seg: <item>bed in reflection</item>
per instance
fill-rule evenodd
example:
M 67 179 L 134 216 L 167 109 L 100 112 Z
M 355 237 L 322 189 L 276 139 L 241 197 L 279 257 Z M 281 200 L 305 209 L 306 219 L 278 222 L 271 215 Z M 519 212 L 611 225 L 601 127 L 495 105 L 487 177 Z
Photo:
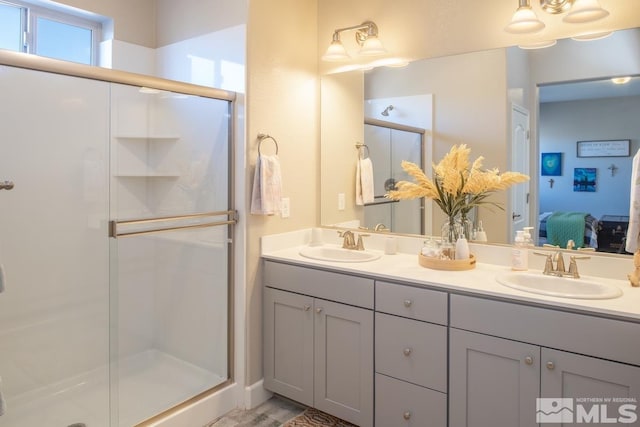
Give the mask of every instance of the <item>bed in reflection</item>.
M 563 248 L 566 247 L 568 240 L 573 240 L 577 248 L 581 247 L 598 249 L 598 233 L 600 226 L 599 220 L 589 213 L 577 212 L 559 212 L 544 212 L 539 215 L 539 245 L 547 244 L 559 246 Z

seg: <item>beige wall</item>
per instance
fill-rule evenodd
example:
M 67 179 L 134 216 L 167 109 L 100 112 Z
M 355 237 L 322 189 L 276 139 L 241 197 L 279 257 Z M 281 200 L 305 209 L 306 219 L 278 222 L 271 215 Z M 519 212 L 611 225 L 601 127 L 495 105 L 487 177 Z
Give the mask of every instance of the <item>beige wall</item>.
M 257 153 L 257 133 L 268 133 L 277 139 L 282 170 L 284 197 L 291 198 L 291 217 L 287 219 L 276 217 L 251 216 L 247 213 L 247 340 L 247 385 L 262 379 L 262 288 L 259 252 L 261 236 L 314 226 L 319 222 L 318 194 L 319 190 L 319 87 L 317 71 L 317 0 L 252 0 L 249 6 L 247 60 L 247 167 L 246 171 L 247 189 L 247 207 L 249 203 L 250 190 Z
M 157 46 L 160 47 L 220 30 L 246 23 L 247 7 L 249 0 L 165 0 L 157 0 Z
M 147 47 L 156 48 L 156 0 L 56 0 L 57 2 L 106 16 L 114 20 L 114 38 L 118 40 Z
M 321 173 L 322 180 L 320 201 L 321 205 L 321 219 L 323 224 L 334 224 L 357 220 L 364 221 L 364 207 L 355 205 L 355 169 L 357 152 L 355 146 L 355 142 L 364 142 L 364 126 L 362 120 L 364 116 L 364 81 L 363 74 L 358 72 L 331 74 L 322 78 L 321 89 L 323 102 L 321 108 Z M 338 210 L 338 192 L 345 193 L 345 210 Z

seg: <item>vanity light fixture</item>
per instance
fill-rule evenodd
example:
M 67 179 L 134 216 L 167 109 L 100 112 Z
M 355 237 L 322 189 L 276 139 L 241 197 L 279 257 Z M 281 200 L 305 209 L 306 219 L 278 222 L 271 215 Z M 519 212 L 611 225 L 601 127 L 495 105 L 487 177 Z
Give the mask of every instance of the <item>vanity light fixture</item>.
M 573 0 L 540 0 L 540 5 L 543 10 L 548 13 L 552 14 L 556 14 L 563 13 L 569 10 L 572 6 Z
M 536 49 L 540 49 L 549 47 L 553 46 L 557 44 L 557 40 L 553 39 L 554 40 L 548 40 L 523 44 L 519 44 L 518 47 L 522 49 L 530 49 L 528 50 Z
M 340 33 L 347 31 L 356 31 L 355 36 L 357 42 L 361 47 L 359 54 L 365 56 L 374 56 L 386 54 L 387 52 L 378 37 L 378 27 L 373 21 L 365 21 L 362 24 L 335 30 L 333 34 L 332 42 L 326 52 L 322 57 L 322 60 L 335 62 L 349 59 L 350 57 L 340 39 Z
M 609 12 L 601 7 L 598 0 L 540 0 L 540 8 L 545 12 L 552 14 L 557 14 L 566 13 L 562 20 L 568 23 L 583 23 L 595 21 L 604 18 L 609 15 Z M 533 33 L 538 32 L 545 28 L 544 22 L 539 19 L 533 10 L 530 4 L 530 0 L 518 0 L 518 8 L 514 14 L 510 23 L 505 27 L 505 31 L 512 33 L 521 34 Z
M 330 45 L 325 53 L 322 57 L 323 60 L 333 62 L 348 60 L 350 57 L 340 39 L 340 36 L 338 32 L 334 32 L 332 41 Z
M 601 7 L 598 0 L 574 0 L 573 5 L 568 14 L 564 16 L 563 21 L 570 23 L 582 23 L 595 21 L 604 18 L 609 15 L 609 12 Z
M 518 34 L 531 33 L 538 32 L 545 28 L 545 24 L 539 19 L 531 7 L 529 0 L 519 0 L 519 6 L 514 14 L 510 23 L 505 27 L 505 31 Z
M 572 40 L 579 41 L 591 41 L 596 40 L 603 39 L 613 34 L 613 31 L 604 31 L 606 32 L 602 32 L 590 33 L 582 34 L 571 37 Z

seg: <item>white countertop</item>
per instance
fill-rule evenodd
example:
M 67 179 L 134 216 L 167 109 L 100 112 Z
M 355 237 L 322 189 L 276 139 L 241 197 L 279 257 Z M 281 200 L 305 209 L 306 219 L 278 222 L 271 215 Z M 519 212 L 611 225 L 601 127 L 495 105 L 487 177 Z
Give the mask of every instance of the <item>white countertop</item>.
M 584 299 L 564 298 L 541 295 L 515 289 L 502 285 L 495 280 L 495 276 L 512 270 L 509 266 L 483 262 L 486 259 L 501 259 L 508 248 L 486 245 L 472 246 L 472 253 L 476 253 L 478 260 L 475 269 L 464 271 L 444 271 L 425 268 L 418 264 L 417 247 L 422 246 L 421 238 L 416 241 L 404 240 L 409 238 L 398 237 L 399 252 L 393 255 L 385 255 L 381 249 L 384 242 L 374 241 L 388 237 L 378 235 L 372 239 L 367 250 L 381 254 L 379 259 L 366 262 L 329 262 L 303 257 L 299 252 L 302 247 L 308 245 L 311 230 L 303 230 L 296 232 L 262 237 L 262 257 L 269 260 L 278 261 L 358 275 L 369 276 L 379 279 L 409 283 L 448 291 L 469 293 L 561 308 L 567 310 L 596 313 L 607 316 L 622 317 L 628 320 L 640 320 L 640 288 L 631 287 L 628 280 L 612 279 L 600 277 L 594 278 L 602 283 L 608 283 L 620 288 L 624 295 L 611 299 Z M 591 255 L 597 264 L 608 265 L 620 276 L 620 265 L 611 265 L 618 263 L 627 268 L 626 260 L 619 261 L 611 258 L 598 259 L 598 255 Z M 531 257 L 542 259 L 528 272 L 541 274 L 544 257 Z M 325 236 L 333 236 L 336 230 L 323 230 Z M 629 261 L 628 273 L 633 269 L 632 261 Z M 583 273 L 581 277 L 595 279 Z M 332 244 L 338 243 L 325 238 Z M 497 255 L 493 251 L 498 251 L 502 253 Z M 593 268 L 602 270 L 602 266 Z

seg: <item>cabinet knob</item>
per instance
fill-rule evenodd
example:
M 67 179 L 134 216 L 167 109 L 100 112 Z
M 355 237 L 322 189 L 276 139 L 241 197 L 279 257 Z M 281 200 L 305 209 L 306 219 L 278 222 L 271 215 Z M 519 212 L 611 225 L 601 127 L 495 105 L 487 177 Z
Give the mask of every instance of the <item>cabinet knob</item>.
M 404 305 L 407 309 L 408 308 L 412 306 L 412 300 L 407 300 L 409 299 L 405 300 L 404 301 Z
M 405 348 L 403 351 L 404 356 L 408 356 L 407 357 L 411 355 L 412 351 L 412 349 L 410 348 Z
M 547 369 L 552 370 L 555 368 L 555 365 L 553 361 L 548 361 L 546 364 Z
M 303 307 L 304 311 L 309 311 L 311 307 L 310 305 L 304 305 Z
M 410 413 L 412 412 L 407 411 L 403 413 L 403 418 L 406 420 L 410 420 L 412 414 Z
M 526 356 L 524 360 L 526 365 L 532 365 L 533 363 L 533 357 L 530 356 Z
M 320 314 L 321 312 L 322 314 L 323 309 L 324 308 L 320 307 L 316 309 L 316 313 Z

